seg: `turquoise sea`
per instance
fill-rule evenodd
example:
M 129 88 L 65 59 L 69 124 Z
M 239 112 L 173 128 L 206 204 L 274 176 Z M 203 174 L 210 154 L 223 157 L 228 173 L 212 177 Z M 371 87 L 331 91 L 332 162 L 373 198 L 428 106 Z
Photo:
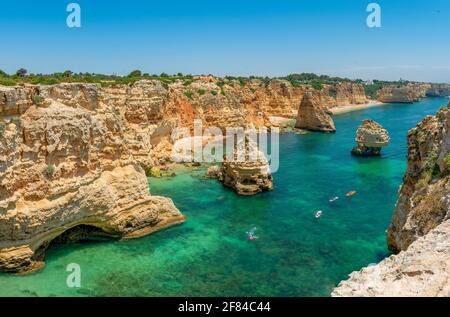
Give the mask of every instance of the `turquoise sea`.
M 389 104 L 360 111 L 335 116 L 337 134 L 312 133 L 304 135 L 289 133 L 280 136 L 280 169 L 274 176 L 274 191 L 251 197 L 240 197 L 214 180 L 207 180 L 202 177 L 204 171 L 179 171 L 177 178 L 149 179 L 152 194 L 170 196 L 187 218 L 186 223 L 140 239 L 128 241 L 92 241 L 54 247 L 47 251 L 45 270 L 24 277 L 0 273 L 0 296 L 328 296 L 333 288 L 351 272 L 369 264 L 379 262 L 389 254 L 385 242 L 385 231 L 388 226 L 406 166 L 406 133 L 426 115 L 435 113 L 439 107 L 448 104 L 445 98 L 433 98 L 410 104 Z M 391 143 L 380 158 L 356 158 L 349 155 L 354 142 L 356 128 L 365 118 L 371 118 L 382 124 L 390 133 Z M 81 289 L 68 289 L 66 266 L 70 263 L 78 263 L 81 267 Z M 256 227 L 257 240 L 249 241 L 245 231 Z M 356 189 L 357 193 L 353 198 L 344 197 L 346 192 Z M 315 211 L 324 210 L 321 219 L 314 219 Z M 330 204 L 329 199 L 336 196 L 341 198 Z

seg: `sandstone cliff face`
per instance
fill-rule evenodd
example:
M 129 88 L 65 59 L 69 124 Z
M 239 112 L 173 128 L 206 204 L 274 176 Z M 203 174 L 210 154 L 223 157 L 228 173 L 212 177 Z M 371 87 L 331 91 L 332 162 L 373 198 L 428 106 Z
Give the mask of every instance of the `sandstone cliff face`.
M 335 95 L 336 102 L 336 106 L 345 106 L 355 104 L 363 104 L 368 102 L 368 99 L 365 94 L 364 87 L 362 84 L 346 83 L 340 83 L 335 86 L 336 96 Z
M 299 107 L 296 122 L 296 127 L 302 129 L 314 131 L 327 132 L 334 132 L 336 131 L 332 117 L 332 113 L 323 105 L 322 100 L 320 94 L 309 92 L 305 94 Z
M 349 279 L 340 283 L 338 287 L 334 289 L 332 296 L 450 296 L 450 137 L 450 109 L 443 108 L 434 116 L 428 116 L 408 133 L 408 167 L 387 235 L 388 245 L 395 252 L 401 252 L 388 258 L 376 265 L 351 274 Z
M 410 103 L 418 101 L 421 98 L 425 97 L 428 90 L 430 89 L 431 85 L 427 84 L 408 84 L 400 87 L 394 86 L 390 86 L 384 87 L 377 92 L 378 100 L 385 103 Z
M 1 103 L 3 128 L 0 138 L 0 271 L 27 272 L 42 267 L 45 250 L 51 241 L 67 231 L 80 226 L 91 226 L 111 237 L 124 238 L 140 236 L 176 223 L 182 222 L 184 218 L 169 199 L 150 195 L 144 171 L 133 157 L 133 150 L 128 147 L 125 133 L 126 119 L 99 99 L 99 88 L 94 85 L 66 85 L 51 87 L 26 87 L 6 89 L 7 99 Z M 32 98 L 39 94 L 47 99 Z
M 381 153 L 381 148 L 387 146 L 390 140 L 388 133 L 380 124 L 372 120 L 368 119 L 369 120 L 364 120 L 362 124 L 358 128 L 356 135 L 356 140 L 357 146 L 352 149 L 352 154 L 360 156 L 379 156 Z
M 408 132 L 408 167 L 404 178 L 404 182 L 400 190 L 398 199 L 387 237 L 389 246 L 394 251 L 406 250 L 411 243 L 421 236 L 426 234 L 450 216 L 450 184 L 448 158 L 450 154 L 450 109 L 441 109 L 436 116 L 428 116 L 415 128 Z

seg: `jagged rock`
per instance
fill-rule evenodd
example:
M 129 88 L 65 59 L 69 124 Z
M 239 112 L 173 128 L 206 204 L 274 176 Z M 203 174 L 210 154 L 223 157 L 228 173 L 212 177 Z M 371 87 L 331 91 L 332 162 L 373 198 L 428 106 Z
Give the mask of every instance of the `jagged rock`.
M 315 93 L 311 92 L 307 92 L 304 96 L 298 110 L 297 118 L 295 127 L 298 128 L 313 131 L 330 132 L 334 132 L 336 131 L 332 117 L 332 113 L 322 104 L 320 94 Z
M 443 108 L 434 116 L 428 116 L 418 124 L 416 128 L 410 130 L 408 134 L 408 165 L 403 184 L 400 189 L 399 196 L 388 232 L 387 237 L 389 247 L 394 251 L 406 250 L 410 244 L 419 237 L 424 235 L 450 217 L 450 181 L 448 159 L 450 152 L 450 110 Z
M 381 148 L 387 146 L 390 140 L 388 133 L 380 124 L 372 120 L 368 119 L 369 120 L 364 120 L 362 124 L 358 127 L 355 140 L 357 144 L 352 150 L 351 153 L 358 156 L 377 156 L 381 155 Z
M 350 274 L 349 279 L 340 283 L 338 287 L 334 289 L 331 295 L 335 297 L 347 297 L 349 296 L 360 297 L 450 297 L 450 221 L 446 221 L 423 237 L 413 242 L 407 250 L 386 259 L 376 265 L 364 268 L 357 272 Z
M 138 237 L 168 226 L 182 222 L 184 218 L 169 198 L 150 196 L 144 171 L 134 160 L 133 154 L 124 138 L 123 122 L 120 117 L 114 116 L 113 111 L 103 104 L 98 105 L 102 110 L 82 103 L 69 106 L 52 99 L 46 107 L 32 105 L 19 117 L 9 123 L 0 137 L 0 271 L 27 272 L 42 267 L 44 252 L 52 240 L 66 231 L 81 225 L 95 227 L 111 237 L 125 238 Z
M 263 153 L 258 148 L 257 144 L 249 138 L 245 137 L 237 143 L 234 149 L 230 155 L 226 157 L 222 164 L 221 171 L 219 175 L 219 180 L 223 182 L 224 185 L 233 188 L 239 195 L 253 195 L 263 191 L 272 190 L 273 186 L 273 181 L 268 162 Z
M 205 177 L 208 178 L 220 179 L 222 175 L 221 174 L 221 170 L 219 166 L 215 165 L 216 166 L 210 166 L 207 170 L 205 174 Z

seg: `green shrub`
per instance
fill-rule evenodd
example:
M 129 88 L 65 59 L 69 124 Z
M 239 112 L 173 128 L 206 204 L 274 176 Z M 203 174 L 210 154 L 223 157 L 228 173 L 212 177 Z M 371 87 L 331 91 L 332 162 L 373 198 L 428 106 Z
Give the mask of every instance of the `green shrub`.
M 211 90 L 210 93 L 215 96 L 216 96 L 218 92 L 213 90 Z
M 186 92 L 183 94 L 191 100 L 193 100 L 193 94 L 190 92 Z
M 196 92 L 201 96 L 203 95 L 207 92 L 203 89 L 200 89 Z
M 185 80 L 183 83 L 183 84 L 185 87 L 189 86 L 192 82 L 192 80 Z
M 51 85 L 58 84 L 60 81 L 57 79 L 53 77 L 45 76 L 38 76 L 40 77 L 33 78 L 31 82 L 36 85 L 40 84 L 43 85 Z
M 139 70 L 134 70 L 127 76 L 130 77 L 140 77 L 142 76 L 142 72 Z
M 444 157 L 444 161 L 448 169 L 450 169 L 450 153 L 445 159 Z
M 32 100 L 35 105 L 38 105 L 43 104 L 41 103 L 45 100 L 44 99 L 42 96 L 38 95 L 33 95 L 32 98 Z
M 52 177 L 55 171 L 55 166 L 50 164 L 49 164 L 45 166 L 42 172 L 45 176 L 49 178 Z
M 323 82 L 319 80 L 316 80 L 312 82 L 311 85 L 314 89 L 318 90 L 322 90 L 323 86 Z
M 8 86 L 12 86 L 16 85 L 16 81 L 14 79 L 10 78 L 0 77 L 0 85 Z

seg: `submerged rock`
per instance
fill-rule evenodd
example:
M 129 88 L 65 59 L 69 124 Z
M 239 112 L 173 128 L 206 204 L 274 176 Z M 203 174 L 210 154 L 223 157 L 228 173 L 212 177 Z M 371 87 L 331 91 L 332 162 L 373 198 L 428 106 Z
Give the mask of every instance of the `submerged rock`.
M 321 97 L 320 93 L 307 92 L 304 96 L 300 105 L 298 109 L 297 117 L 295 127 L 301 129 L 313 131 L 328 132 L 334 132 L 336 131 L 333 119 L 332 118 L 332 113 L 322 104 Z
M 388 132 L 381 125 L 376 122 L 372 120 L 368 119 L 369 120 L 364 120 L 357 130 L 356 135 L 356 139 L 357 146 L 354 147 L 351 152 L 353 155 L 362 156 L 377 156 L 381 155 L 381 148 L 387 146 L 390 140 Z
M 257 143 L 246 137 L 241 140 L 236 146 L 230 157 L 226 158 L 222 164 L 221 170 L 219 176 L 219 180 L 223 182 L 224 185 L 234 189 L 239 195 L 253 195 L 263 191 L 272 190 L 273 186 L 273 181 L 268 162 L 263 153 L 258 148 Z

